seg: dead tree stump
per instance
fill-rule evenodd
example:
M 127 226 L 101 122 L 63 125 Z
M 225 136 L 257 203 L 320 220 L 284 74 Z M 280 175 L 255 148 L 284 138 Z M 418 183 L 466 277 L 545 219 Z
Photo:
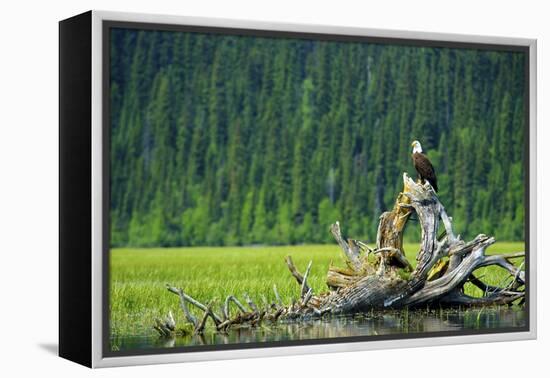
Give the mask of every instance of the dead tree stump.
M 524 257 L 524 252 L 499 255 L 485 255 L 486 248 L 495 242 L 494 238 L 481 234 L 467 243 L 454 233 L 451 220 L 429 183 L 423 184 L 417 183 L 404 172 L 403 177 L 404 187 L 403 192 L 399 194 L 391 211 L 384 212 L 380 217 L 375 247 L 371 248 L 365 243 L 352 239 L 345 240 L 342 236 L 339 221 L 332 225 L 330 230 L 343 253 L 346 264 L 345 268 L 330 266 L 327 275 L 327 285 L 330 291 L 315 294 L 307 282 L 311 266 L 311 261 L 302 276 L 289 255 L 286 259 L 287 266 L 299 285 L 300 301 L 284 305 L 274 285 L 274 291 L 278 302 L 261 309 L 246 294 L 247 309 L 232 293 L 226 299 L 222 317 L 215 314 L 211 305 L 204 305 L 177 288 L 166 285 L 169 291 L 178 295 L 180 299 L 180 305 L 188 321 L 194 325 L 196 334 L 203 332 L 207 319 L 211 318 L 217 329 L 223 332 L 232 327 L 244 324 L 255 325 L 264 320 L 275 321 L 282 318 L 294 319 L 306 316 L 319 317 L 328 314 L 350 314 L 369 311 L 375 309 L 397 309 L 430 305 L 444 307 L 522 303 L 525 295 L 525 273 L 521 266 L 517 268 L 510 260 Z M 406 257 L 403 248 L 403 232 L 410 217 L 415 212 L 421 228 L 421 244 L 416 256 L 416 265 L 414 269 Z M 474 275 L 476 269 L 496 264 L 510 274 L 510 283 L 501 287 L 490 286 Z M 163 336 L 173 332 L 174 326 L 171 316 L 168 322 L 157 321 L 154 328 Z M 464 286 L 468 281 L 483 290 L 483 297 L 474 297 L 464 294 Z M 187 303 L 193 304 L 205 313 L 200 322 L 188 312 Z M 229 308 L 231 302 L 237 307 L 237 314 L 231 318 Z M 441 224 L 444 232 L 438 236 Z

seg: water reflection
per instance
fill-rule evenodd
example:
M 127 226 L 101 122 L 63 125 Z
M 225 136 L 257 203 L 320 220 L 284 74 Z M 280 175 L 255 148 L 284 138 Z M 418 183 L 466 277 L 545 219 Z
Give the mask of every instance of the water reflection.
M 141 349 L 182 347 L 196 345 L 212 345 L 242 343 L 319 339 L 342 337 L 384 335 L 435 332 L 459 332 L 465 330 L 476 330 L 524 327 L 526 323 L 526 314 L 523 308 L 500 308 L 490 309 L 485 308 L 463 311 L 430 311 L 390 312 L 362 314 L 351 317 L 335 317 L 324 319 L 294 321 L 274 324 L 263 324 L 257 327 L 244 327 L 232 329 L 226 334 L 214 332 L 208 332 L 203 335 L 193 335 L 171 338 L 161 338 L 156 336 L 144 337 L 113 337 L 111 341 L 112 349 L 119 351 Z

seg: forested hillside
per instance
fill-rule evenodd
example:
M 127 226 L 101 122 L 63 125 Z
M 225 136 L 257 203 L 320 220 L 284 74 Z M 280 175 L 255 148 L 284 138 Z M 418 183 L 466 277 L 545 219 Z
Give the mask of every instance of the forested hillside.
M 396 46 L 392 45 L 228 36 L 210 34 L 116 30 L 111 35 L 111 246 L 147 246 L 281 244 L 331 241 L 328 226 L 336 220 L 342 221 L 345 234 L 373 243 L 380 214 L 391 206 L 402 187 L 402 172 L 415 173 L 411 160 L 411 140 L 418 139 L 437 170 L 441 198 L 459 233 L 466 237 L 483 232 L 504 240 L 524 240 L 524 55 L 520 53 Z

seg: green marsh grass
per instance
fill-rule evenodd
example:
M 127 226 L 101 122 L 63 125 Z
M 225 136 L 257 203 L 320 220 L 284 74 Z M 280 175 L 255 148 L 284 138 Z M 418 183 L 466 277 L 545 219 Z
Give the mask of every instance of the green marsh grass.
M 178 324 L 182 324 L 184 320 L 180 310 L 177 297 L 166 290 L 166 282 L 182 288 L 189 294 L 203 303 L 217 297 L 217 307 L 221 306 L 226 295 L 233 294 L 243 301 L 243 294 L 247 292 L 257 304 L 274 301 L 273 285 L 275 284 L 284 302 L 288 303 L 299 296 L 299 287 L 289 272 L 284 261 L 284 256 L 291 255 L 295 264 L 300 271 L 304 271 L 309 261 L 313 262 L 308 282 L 316 293 L 328 290 L 325 283 L 326 272 L 332 260 L 335 265 L 344 266 L 338 245 L 297 245 L 293 246 L 205 247 L 181 248 L 151 248 L 145 249 L 123 248 L 111 250 L 110 273 L 110 296 L 111 336 L 147 336 L 155 334 L 151 327 L 155 317 L 164 318 L 171 310 Z M 477 276 L 482 278 L 485 282 L 495 285 L 501 283 L 508 273 L 494 266 L 477 270 Z M 520 242 L 499 242 L 489 248 L 488 253 L 508 253 L 524 250 L 524 245 Z M 404 248 L 411 263 L 415 265 L 415 255 L 418 245 L 405 243 Z M 467 283 L 466 292 L 471 295 L 481 296 L 481 291 Z

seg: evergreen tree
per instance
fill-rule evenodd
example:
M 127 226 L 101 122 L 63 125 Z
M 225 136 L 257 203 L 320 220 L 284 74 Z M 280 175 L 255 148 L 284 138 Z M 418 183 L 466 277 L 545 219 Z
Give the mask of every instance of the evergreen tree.
M 373 242 L 379 215 L 393 205 L 394 198 L 402 188 L 402 171 L 416 176 L 411 161 L 411 141 L 419 139 L 434 165 L 440 182 L 440 196 L 461 235 L 472 238 L 478 232 L 495 235 L 499 240 L 523 240 L 525 215 L 524 82 L 525 54 L 517 52 L 441 48 L 280 38 L 115 29 L 111 35 L 110 90 L 111 156 L 111 246 L 233 245 L 258 243 L 281 244 L 332 241 L 327 227 L 338 219 L 346 226 L 347 234 Z M 418 237 L 418 230 L 411 230 L 405 237 Z

